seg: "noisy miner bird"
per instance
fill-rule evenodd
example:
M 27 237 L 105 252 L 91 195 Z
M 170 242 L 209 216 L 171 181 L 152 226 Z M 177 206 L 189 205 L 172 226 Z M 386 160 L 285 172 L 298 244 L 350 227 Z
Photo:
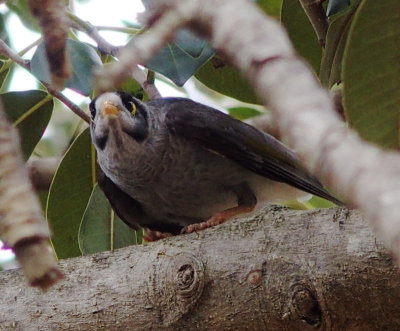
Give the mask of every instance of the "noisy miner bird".
M 92 120 L 90 126 L 92 140 L 97 151 L 97 160 L 102 172 L 98 181 L 115 212 L 126 224 L 135 229 L 142 227 L 150 230 L 147 239 L 155 240 L 163 237 L 162 233 L 173 234 L 188 233 L 219 224 L 236 215 L 252 211 L 260 203 L 291 199 L 305 193 L 300 190 L 322 197 L 339 205 L 343 204 L 326 191 L 319 182 L 300 165 L 294 153 L 273 137 L 220 111 L 185 98 L 158 98 L 145 103 L 124 92 L 107 92 L 93 99 L 90 106 Z

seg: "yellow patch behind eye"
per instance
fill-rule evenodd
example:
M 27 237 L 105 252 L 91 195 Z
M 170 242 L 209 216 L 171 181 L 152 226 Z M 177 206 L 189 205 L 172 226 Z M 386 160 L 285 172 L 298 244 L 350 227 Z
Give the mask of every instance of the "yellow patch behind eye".
M 135 104 L 132 102 L 130 102 L 131 109 L 130 110 L 131 114 L 134 116 L 135 116 L 137 112 L 137 108 Z

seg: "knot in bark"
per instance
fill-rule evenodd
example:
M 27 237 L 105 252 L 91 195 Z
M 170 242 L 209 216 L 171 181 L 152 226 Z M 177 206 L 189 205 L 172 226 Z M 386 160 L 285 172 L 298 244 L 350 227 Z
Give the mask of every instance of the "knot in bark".
M 260 270 L 251 270 L 247 276 L 247 279 L 248 283 L 254 286 L 258 285 L 261 283 L 262 279 L 262 271 Z
M 292 287 L 291 303 L 293 315 L 294 314 L 302 320 L 311 326 L 316 328 L 320 326 L 322 322 L 322 315 L 320 306 L 315 293 L 311 289 L 307 287 L 303 284 L 297 284 Z
M 196 291 L 199 283 L 198 274 L 196 271 L 194 266 L 190 264 L 183 264 L 179 269 L 176 275 L 176 281 L 177 289 L 182 297 L 189 297 L 193 294 L 192 293 Z
M 148 283 L 148 293 L 149 299 L 157 311 L 158 319 L 161 325 L 170 325 L 180 319 L 198 300 L 203 292 L 204 282 L 204 264 L 192 254 L 185 253 L 181 253 L 174 256 L 164 255 L 159 256 L 150 275 Z

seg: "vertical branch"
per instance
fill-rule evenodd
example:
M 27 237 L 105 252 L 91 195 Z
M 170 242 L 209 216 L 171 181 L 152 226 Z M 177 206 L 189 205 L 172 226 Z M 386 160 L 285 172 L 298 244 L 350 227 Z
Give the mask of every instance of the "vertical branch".
M 56 265 L 56 261 L 48 242 L 49 235 L 49 231 L 43 217 L 40 204 L 33 191 L 31 183 L 29 179 L 27 171 L 23 164 L 22 158 L 20 154 L 20 147 L 16 129 L 10 125 L 6 118 L 1 105 L 0 107 L 0 235 L 3 241 L 9 246 L 13 248 L 27 278 L 31 285 L 40 287 L 46 289 L 58 281 L 63 276 Z
M 64 0 L 29 0 L 29 4 L 31 11 L 38 19 L 43 32 L 47 57 L 52 77 L 52 87 L 57 90 L 59 90 L 63 88 L 65 81 L 71 76 L 70 64 L 66 48 L 66 42 L 69 28 L 68 19 L 66 15 L 65 4 Z
M 309 19 L 315 31 L 321 46 L 325 48 L 326 35 L 328 28 L 328 20 L 325 12 L 322 6 L 323 0 L 299 0 Z

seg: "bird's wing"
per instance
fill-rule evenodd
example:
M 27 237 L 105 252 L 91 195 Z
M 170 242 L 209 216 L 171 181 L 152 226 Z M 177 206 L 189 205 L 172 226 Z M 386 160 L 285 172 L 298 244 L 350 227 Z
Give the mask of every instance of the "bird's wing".
M 129 195 L 123 191 L 109 178 L 99 168 L 99 172 L 97 180 L 100 187 L 109 201 L 112 208 L 121 220 L 122 220 L 130 227 L 137 230 L 141 227 L 149 228 L 151 230 L 174 234 L 179 234 L 183 226 L 173 223 L 167 221 L 169 220 L 157 220 L 149 218 L 143 211 L 141 204 Z
M 233 160 L 245 168 L 267 178 L 287 184 L 329 200 L 339 205 L 344 204 L 328 193 L 315 177 L 311 176 L 300 164 L 294 153 L 273 137 L 247 124 L 233 118 L 215 109 L 197 103 L 188 99 L 166 98 L 166 126 L 173 133 L 200 144 L 206 148 Z
M 111 204 L 111 206 L 120 219 L 124 221 L 128 226 L 138 231 L 139 227 L 140 220 L 143 216 L 142 209 L 139 203 L 124 192 L 110 179 L 99 169 L 98 180 L 98 184 Z

